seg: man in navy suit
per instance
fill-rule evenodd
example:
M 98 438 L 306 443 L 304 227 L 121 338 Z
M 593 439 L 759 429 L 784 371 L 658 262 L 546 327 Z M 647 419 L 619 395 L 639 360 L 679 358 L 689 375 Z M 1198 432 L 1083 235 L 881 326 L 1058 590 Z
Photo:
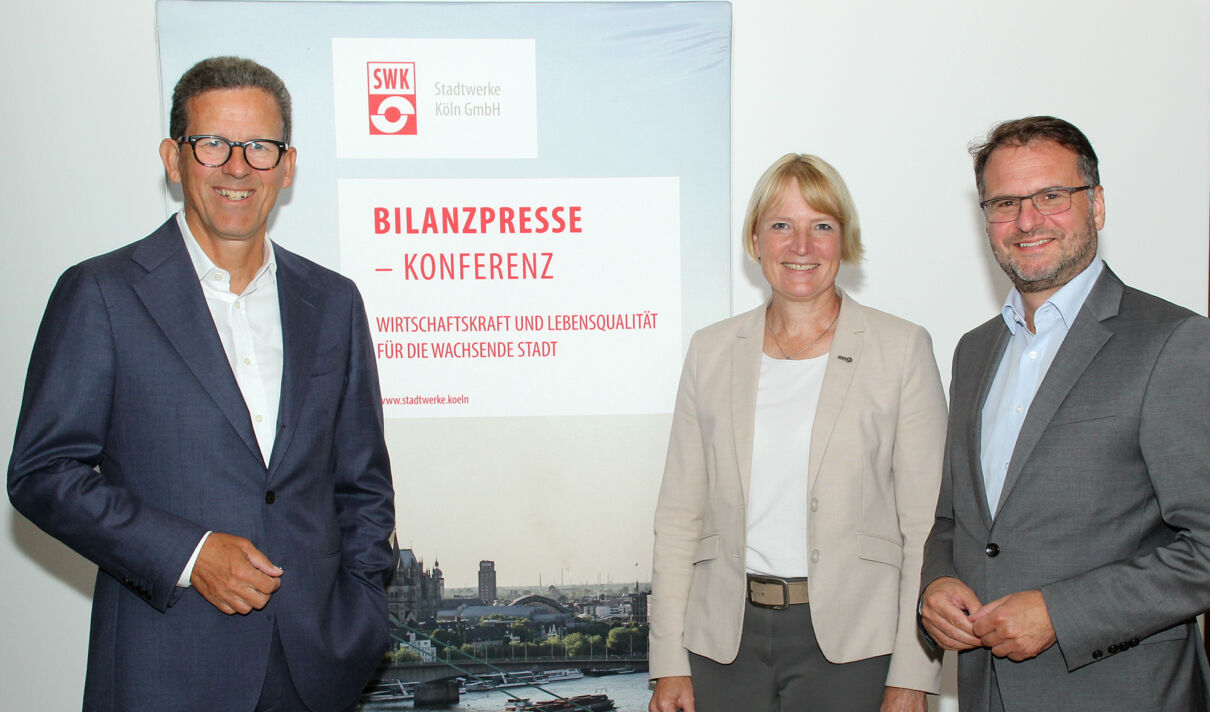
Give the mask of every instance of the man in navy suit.
M 142 240 L 74 266 L 61 277 L 50 300 L 34 346 L 8 476 L 9 497 L 21 514 L 98 565 L 84 700 L 85 710 L 330 711 L 350 710 L 388 645 L 385 585 L 392 566 L 393 494 L 373 349 L 361 297 L 351 281 L 269 242 L 265 228 L 280 191 L 291 184 L 294 167 L 289 94 L 275 73 L 247 59 L 221 57 L 202 61 L 185 73 L 174 89 L 169 137 L 159 146 L 167 177 L 183 187 L 184 209 Z

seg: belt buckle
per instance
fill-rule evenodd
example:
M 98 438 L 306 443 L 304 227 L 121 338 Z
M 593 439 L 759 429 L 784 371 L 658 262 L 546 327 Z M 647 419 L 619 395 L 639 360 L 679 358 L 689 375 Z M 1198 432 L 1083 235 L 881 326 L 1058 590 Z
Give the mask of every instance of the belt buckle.
M 764 608 L 774 610 L 787 610 L 789 607 L 789 583 L 783 579 L 749 574 L 747 578 L 749 583 L 748 592 L 748 599 L 753 605 Z M 768 585 L 776 585 L 780 587 L 782 592 L 782 604 L 770 604 L 757 601 L 753 599 L 752 583 L 756 583 Z

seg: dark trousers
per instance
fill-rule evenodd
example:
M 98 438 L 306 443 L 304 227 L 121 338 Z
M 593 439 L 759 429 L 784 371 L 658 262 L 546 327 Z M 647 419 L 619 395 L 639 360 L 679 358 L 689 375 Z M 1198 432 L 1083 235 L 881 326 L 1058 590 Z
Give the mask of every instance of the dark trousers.
M 809 604 L 793 605 L 782 611 L 766 609 L 747 603 L 739 653 L 733 663 L 723 664 L 690 652 L 690 662 L 696 710 L 703 712 L 877 712 L 883 696 L 890 659 L 887 655 L 841 664 L 829 662 L 820 650 L 811 621 Z
M 275 622 L 265 680 L 255 712 L 310 712 L 303 703 L 298 694 L 289 671 L 279 633 Z

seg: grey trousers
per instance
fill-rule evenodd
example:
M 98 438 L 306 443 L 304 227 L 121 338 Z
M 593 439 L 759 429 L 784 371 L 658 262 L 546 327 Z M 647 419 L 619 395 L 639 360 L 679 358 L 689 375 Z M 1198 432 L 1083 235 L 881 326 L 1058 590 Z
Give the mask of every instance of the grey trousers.
M 988 696 L 989 698 L 989 712 L 1005 712 L 997 680 L 994 663 L 991 667 L 991 684 Z
M 890 661 L 889 655 L 840 664 L 829 662 L 823 655 L 815 636 L 808 604 L 794 605 L 783 611 L 762 608 L 747 603 L 739 652 L 735 661 L 726 665 L 690 652 L 690 664 L 697 712 L 877 712 L 880 706 Z

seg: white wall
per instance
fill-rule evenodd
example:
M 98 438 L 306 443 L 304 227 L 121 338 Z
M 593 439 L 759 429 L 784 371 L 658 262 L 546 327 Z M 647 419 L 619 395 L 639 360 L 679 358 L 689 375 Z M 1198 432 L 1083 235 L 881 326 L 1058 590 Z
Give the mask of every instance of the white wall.
M 736 0 L 734 9 L 732 228 L 739 225 L 751 185 L 769 162 L 789 150 L 820 153 L 845 175 L 860 207 L 869 258 L 840 279 L 860 300 L 927 325 L 947 381 L 951 349 L 961 333 L 995 313 L 1008 285 L 986 253 L 965 144 L 1000 119 L 1048 112 L 1071 120 L 1088 134 L 1101 157 L 1108 213 L 1101 252 L 1124 280 L 1206 314 L 1210 164 L 1210 0 L 1171 0 L 1142 5 L 1124 0 L 1075 0 L 1055 5 L 1008 5 L 962 0 L 874 1 Z M 0 284 L 7 347 L 0 352 L 0 435 L 14 428 L 28 354 L 46 299 L 57 275 L 68 265 L 141 236 L 164 218 L 164 183 L 156 152 L 161 120 L 153 1 L 46 0 L 0 4 L 0 132 L 8 167 L 0 181 L 0 236 L 10 253 Z M 5 507 L 0 511 L 0 708 L 62 710 L 78 707 L 82 685 L 93 567 Z M 736 251 L 732 301 L 736 312 L 754 306 L 763 296 L 759 275 Z M 954 710 L 952 695 L 938 709 Z

